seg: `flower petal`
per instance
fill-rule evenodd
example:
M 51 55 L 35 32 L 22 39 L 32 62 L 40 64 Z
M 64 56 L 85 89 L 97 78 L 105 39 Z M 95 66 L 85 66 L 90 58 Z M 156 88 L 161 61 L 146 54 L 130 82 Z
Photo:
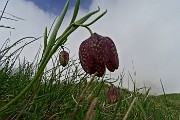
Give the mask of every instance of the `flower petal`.
M 115 44 L 114 43 L 111 39 L 112 38 L 106 37 L 101 38 L 103 39 L 102 41 L 102 45 L 104 48 L 104 53 L 103 55 L 106 66 L 109 71 L 114 72 L 116 68 L 117 70 L 119 66 L 119 60 Z

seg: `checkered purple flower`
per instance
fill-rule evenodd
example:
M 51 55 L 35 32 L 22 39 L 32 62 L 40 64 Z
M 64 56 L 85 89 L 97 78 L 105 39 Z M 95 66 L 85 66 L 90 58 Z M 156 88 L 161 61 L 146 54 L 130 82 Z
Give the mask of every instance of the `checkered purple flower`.
M 115 44 L 114 43 L 111 39 L 112 38 L 102 36 L 97 34 L 98 33 L 93 33 L 89 38 L 82 42 L 79 48 L 79 56 L 80 62 L 82 66 L 86 73 L 90 74 L 90 75 L 95 73 L 95 72 L 99 73 L 97 75 L 98 77 L 102 77 L 104 75 L 106 67 L 109 71 L 114 72 L 116 68 L 117 70 L 119 66 L 119 60 L 118 55 Z
M 116 103 L 119 99 L 119 95 L 120 97 L 119 93 L 119 89 L 114 87 L 110 87 L 107 91 L 106 95 L 107 97 L 107 101 L 110 105 L 110 103 Z

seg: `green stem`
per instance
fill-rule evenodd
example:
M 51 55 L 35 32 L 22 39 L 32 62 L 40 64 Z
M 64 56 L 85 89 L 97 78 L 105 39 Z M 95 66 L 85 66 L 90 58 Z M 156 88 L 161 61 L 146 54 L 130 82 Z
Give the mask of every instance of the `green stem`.
M 87 26 L 84 27 L 89 31 L 89 32 L 92 36 L 93 33 L 92 30 Z
M 87 29 L 91 35 L 93 34 L 92 30 L 87 26 L 82 24 L 79 24 L 75 23 L 74 26 L 79 26 L 83 27 Z

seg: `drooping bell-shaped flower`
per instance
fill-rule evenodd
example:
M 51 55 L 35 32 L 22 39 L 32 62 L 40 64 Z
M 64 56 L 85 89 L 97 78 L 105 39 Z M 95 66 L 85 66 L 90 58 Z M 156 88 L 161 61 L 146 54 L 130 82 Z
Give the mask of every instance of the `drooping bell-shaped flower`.
M 110 89 L 109 87 L 106 94 L 107 98 L 107 102 L 110 103 L 116 103 L 119 99 L 120 95 L 119 97 L 119 89 L 114 87 L 110 87 Z
M 82 42 L 79 48 L 79 56 L 80 62 L 82 66 L 83 69 L 89 74 L 94 74 L 96 71 L 98 77 L 102 77 L 105 72 L 106 66 L 109 71 L 114 72 L 116 68 L 117 70 L 119 66 L 119 60 L 115 44 L 114 43 L 109 37 L 104 37 L 100 35 L 96 34 L 98 33 L 93 33 L 89 38 Z
M 65 52 L 63 48 L 63 52 L 62 50 L 59 54 L 59 58 L 60 64 L 64 67 L 68 64 L 69 58 L 69 54 L 66 50 Z

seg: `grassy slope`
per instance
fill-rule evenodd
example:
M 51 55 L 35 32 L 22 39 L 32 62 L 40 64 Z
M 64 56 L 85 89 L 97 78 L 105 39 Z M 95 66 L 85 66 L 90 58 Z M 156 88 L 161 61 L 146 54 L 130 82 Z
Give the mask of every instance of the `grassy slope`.
M 81 69 L 72 69 L 73 64 L 78 68 L 79 64 L 72 62 L 67 67 L 63 69 L 60 67 L 55 67 L 47 73 L 44 74 L 43 78 L 42 78 L 44 82 L 38 82 L 32 87 L 30 91 L 26 93 L 24 97 L 20 99 L 17 103 L 13 105 L 9 108 L 4 111 L 0 112 L 0 119 L 62 119 L 66 119 L 70 118 L 81 95 L 88 83 L 87 83 L 86 79 L 90 78 L 83 73 L 82 73 Z M 137 91 L 138 92 L 131 92 L 125 89 L 120 89 L 120 102 L 113 104 L 108 104 L 107 99 L 106 92 L 110 84 L 107 81 L 108 78 L 95 78 L 83 96 L 74 118 L 77 119 L 84 119 L 85 116 L 89 108 L 91 103 L 95 97 L 99 98 L 93 112 L 95 120 L 102 119 L 112 119 L 114 116 L 118 119 L 122 119 L 127 112 L 134 98 L 139 98 L 135 102 L 131 110 L 128 115 L 128 119 L 134 119 L 138 120 L 142 119 L 157 120 L 167 119 L 178 120 L 180 115 L 179 116 L 180 100 L 180 94 L 172 94 L 166 95 L 166 100 L 164 95 L 158 96 L 149 96 L 147 90 L 146 94 L 141 94 Z M 33 64 L 28 64 L 24 61 L 25 62 L 21 63 L 17 69 L 10 69 L 6 64 L 3 69 L 0 69 L 0 106 L 4 105 L 20 92 L 29 82 L 33 75 L 34 68 Z
M 169 94 L 157 96 L 157 99 L 166 103 L 167 106 L 171 109 L 179 111 L 180 114 L 180 93 L 175 93 L 173 94 Z
M 150 96 L 147 89 L 143 90 L 145 94 L 142 94 L 138 91 L 131 92 L 125 89 L 119 88 L 120 94 L 118 103 L 108 104 L 107 99 L 106 90 L 112 85 L 108 82 L 109 78 L 108 77 L 100 78 L 95 77 L 93 81 L 83 95 L 82 94 L 88 85 L 87 80 L 92 78 L 90 76 L 85 74 L 81 68 L 77 60 L 71 60 L 66 67 L 58 66 L 58 61 L 59 60 L 55 59 L 52 68 L 53 69 L 45 70 L 43 75 L 22 98 L 19 99 L 18 102 L 12 105 L 8 108 L 0 112 L 0 119 L 14 120 L 15 119 L 27 119 L 31 120 L 38 119 L 65 119 L 72 118 L 79 120 L 84 119 L 89 108 L 93 100 L 98 96 L 98 100 L 93 110 L 92 114 L 96 120 L 105 119 L 123 119 L 126 115 L 128 113 L 127 119 L 144 120 L 146 119 L 151 120 L 178 120 L 180 115 L 179 114 L 179 102 L 180 94 L 166 95 L 166 100 L 163 95 L 159 96 Z M 22 62 L 17 62 L 12 58 L 7 59 L 1 59 L 0 62 L 1 63 L 0 70 L 0 107 L 4 105 L 14 98 L 28 84 L 33 77 L 37 68 L 39 60 L 35 58 L 34 63 L 30 63 L 25 60 Z M 135 101 L 132 107 L 130 107 L 134 99 Z M 123 77 L 117 80 L 124 80 Z M 77 106 L 78 101 L 79 101 L 79 105 Z M 130 112 L 127 112 L 129 108 Z M 75 113 L 72 115 L 73 111 Z

